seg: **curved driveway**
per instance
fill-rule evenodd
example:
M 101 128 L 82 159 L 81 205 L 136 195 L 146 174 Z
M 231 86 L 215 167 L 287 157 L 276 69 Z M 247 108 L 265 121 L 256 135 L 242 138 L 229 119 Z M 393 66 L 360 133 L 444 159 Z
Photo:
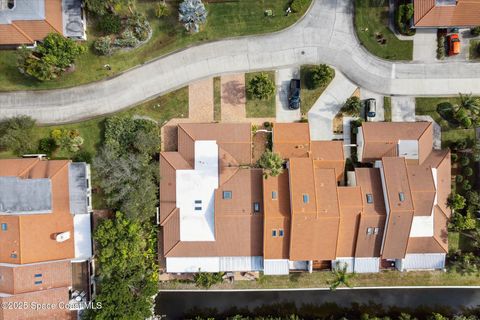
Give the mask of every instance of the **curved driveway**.
M 379 59 L 366 52 L 358 43 L 353 26 L 353 5 L 351 0 L 314 0 L 314 4 L 305 18 L 289 29 L 268 35 L 246 37 L 209 43 L 186 49 L 141 66 L 111 79 L 68 89 L 4 93 L 0 93 L 0 117 L 7 117 L 19 114 L 28 114 L 42 123 L 60 123 L 71 122 L 104 114 L 111 113 L 186 85 L 192 81 L 221 74 L 285 67 L 293 65 L 323 63 L 335 66 L 354 82 L 371 91 L 389 95 L 452 95 L 461 92 L 471 92 L 480 95 L 480 63 L 459 62 L 426 64 L 413 62 L 390 62 Z

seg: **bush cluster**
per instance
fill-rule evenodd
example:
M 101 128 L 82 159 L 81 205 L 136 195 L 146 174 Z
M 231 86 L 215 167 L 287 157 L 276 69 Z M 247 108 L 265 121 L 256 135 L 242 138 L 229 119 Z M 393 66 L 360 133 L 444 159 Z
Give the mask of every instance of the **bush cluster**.
M 410 4 L 403 4 L 399 5 L 397 9 L 395 11 L 395 24 L 398 31 L 399 32 L 404 35 L 410 36 L 415 34 L 414 30 L 410 28 L 410 22 L 413 16 L 414 12 L 413 3 L 408 3 Z
M 480 36 L 480 26 L 474 26 L 476 27 L 472 27 L 470 30 L 471 35 L 476 37 L 479 36 Z
M 442 60 L 444 59 L 446 55 L 445 42 L 445 36 L 443 35 L 439 35 L 437 38 L 437 59 Z
M 315 89 L 320 87 L 325 86 L 332 80 L 335 74 L 333 69 L 326 65 L 321 63 L 321 65 L 310 67 L 306 72 L 306 85 L 308 89 Z

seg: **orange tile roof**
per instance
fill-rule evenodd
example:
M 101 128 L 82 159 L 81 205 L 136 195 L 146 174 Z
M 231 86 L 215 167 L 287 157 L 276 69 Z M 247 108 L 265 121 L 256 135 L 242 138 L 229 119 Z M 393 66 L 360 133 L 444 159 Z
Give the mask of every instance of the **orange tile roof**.
M 310 140 L 309 127 L 308 123 L 275 123 L 273 127 L 273 133 L 272 137 L 273 143 L 273 151 L 281 155 L 285 160 L 293 157 L 307 157 L 310 149 Z
M 69 259 L 74 257 L 74 242 L 73 217 L 70 211 L 69 200 L 68 165 L 71 161 L 63 160 L 52 160 L 46 161 L 35 159 L 13 159 L 9 160 L 0 160 L 0 176 L 16 176 L 23 179 L 50 178 L 52 185 L 52 201 L 53 209 L 51 213 L 45 214 L 13 215 L 0 215 L 0 223 L 7 223 L 8 229 L 5 240 L 0 247 L 0 262 L 9 263 L 29 263 L 53 260 Z M 52 234 L 70 231 L 70 239 L 63 242 L 58 242 L 52 239 Z M 12 258 L 11 253 L 16 253 L 17 258 Z
M 45 0 L 45 20 L 14 20 L 9 24 L 0 24 L 0 45 L 12 45 L 31 44 L 35 41 L 43 40 L 49 33 L 56 32 L 63 35 L 63 23 L 62 0 Z
M 419 141 L 419 162 L 422 162 L 430 153 L 432 149 L 433 127 L 430 122 L 366 122 L 362 124 L 362 131 L 364 144 L 363 153 L 363 161 L 368 162 L 378 160 L 384 157 L 391 157 L 398 156 L 397 143 L 401 140 L 415 140 Z
M 385 182 L 385 186 L 387 197 L 387 201 L 389 208 L 389 214 L 387 220 L 386 234 L 384 239 L 382 255 L 384 259 L 404 258 L 406 251 L 413 218 L 414 207 L 410 184 L 408 180 L 407 167 L 406 162 L 404 158 L 382 158 L 383 167 L 383 171 Z M 403 194 L 403 200 L 401 197 Z
M 480 17 L 478 13 L 480 12 L 480 0 L 458 0 L 455 5 L 443 5 L 445 6 L 436 5 L 436 0 L 414 0 L 414 23 L 415 27 L 452 27 L 473 26 L 480 25 Z
M 340 207 L 340 221 L 336 257 L 352 257 L 355 255 L 355 251 L 358 234 L 358 229 L 363 205 L 362 201 L 361 188 L 357 186 L 358 187 L 339 187 L 338 191 Z
M 164 232 L 164 254 L 168 257 L 219 256 L 261 256 L 263 252 L 263 224 L 262 169 L 244 168 L 240 164 L 250 164 L 252 155 L 251 148 L 251 127 L 249 123 L 238 124 L 234 123 L 226 124 L 211 123 L 201 124 L 179 124 L 178 129 L 178 152 L 162 152 L 160 158 L 160 219 Z M 215 190 L 214 197 L 215 241 L 180 241 L 180 213 L 176 205 L 176 170 L 192 168 L 194 160 L 194 145 L 196 140 L 213 140 L 217 141 L 219 152 L 219 187 Z M 233 195 L 232 199 L 226 200 L 221 197 L 224 190 L 231 191 Z M 260 208 L 260 212 L 254 212 L 254 205 L 258 201 Z

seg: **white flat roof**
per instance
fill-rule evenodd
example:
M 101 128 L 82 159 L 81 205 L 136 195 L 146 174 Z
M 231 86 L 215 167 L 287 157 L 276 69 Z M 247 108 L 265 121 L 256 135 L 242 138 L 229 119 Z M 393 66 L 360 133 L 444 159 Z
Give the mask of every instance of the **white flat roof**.
M 413 218 L 412 225 L 410 233 L 410 237 L 434 237 L 434 208 L 437 203 L 437 194 L 435 194 L 434 203 L 431 214 L 428 216 L 414 216 Z M 437 169 L 433 168 L 432 170 L 432 174 L 434 181 L 435 188 L 437 191 Z
M 92 257 L 91 227 L 90 214 L 78 214 L 73 216 L 74 222 L 74 237 L 75 259 L 72 260 L 84 260 L 88 259 Z
M 399 140 L 398 143 L 398 154 L 400 157 L 404 157 L 407 159 L 418 159 L 418 151 L 419 149 L 417 140 Z
M 218 187 L 219 183 L 218 172 L 218 146 L 216 141 L 195 141 L 195 164 L 193 170 L 176 170 L 176 205 L 180 213 L 180 241 L 215 241 L 214 216 L 214 192 Z

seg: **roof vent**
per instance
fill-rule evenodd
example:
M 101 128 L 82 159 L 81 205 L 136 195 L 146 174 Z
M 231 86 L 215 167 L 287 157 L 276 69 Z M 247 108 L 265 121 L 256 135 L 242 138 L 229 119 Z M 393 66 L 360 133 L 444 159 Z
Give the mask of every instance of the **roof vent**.
M 66 232 L 64 232 L 57 234 L 55 238 L 57 242 L 63 242 L 69 239 L 70 239 L 70 232 L 68 231 Z

